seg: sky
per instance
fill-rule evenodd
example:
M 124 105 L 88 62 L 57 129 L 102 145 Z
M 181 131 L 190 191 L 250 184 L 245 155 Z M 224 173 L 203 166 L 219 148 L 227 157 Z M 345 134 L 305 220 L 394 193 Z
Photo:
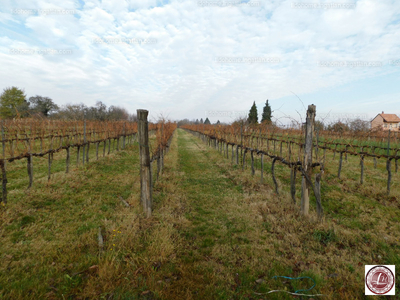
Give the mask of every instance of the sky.
M 304 121 L 307 105 L 316 104 L 317 118 L 327 123 L 358 118 L 370 120 L 383 111 L 400 115 L 400 0 L 365 0 L 332 2 L 326 1 L 301 1 L 179 0 L 175 1 L 151 0 L 90 1 L 76 0 L 53 1 L 37 0 L 1 0 L 0 12 L 0 91 L 12 86 L 23 89 L 28 97 L 39 95 L 49 97 L 59 105 L 83 103 L 92 107 L 99 100 L 108 105 L 124 106 L 132 114 L 138 109 L 148 109 L 151 121 L 163 116 L 172 120 L 208 118 L 212 121 L 230 122 L 247 115 L 254 101 L 260 117 L 267 98 L 273 110 L 273 119 L 284 126 L 292 121 Z

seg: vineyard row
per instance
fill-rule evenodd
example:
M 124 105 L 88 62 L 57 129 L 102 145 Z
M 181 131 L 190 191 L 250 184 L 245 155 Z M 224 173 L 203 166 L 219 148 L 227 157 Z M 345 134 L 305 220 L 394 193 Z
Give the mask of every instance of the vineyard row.
M 6 165 L 16 160 L 27 159 L 27 171 L 29 179 L 28 188 L 31 188 L 33 183 L 33 157 L 42 157 L 48 155 L 48 181 L 51 177 L 51 168 L 54 154 L 66 149 L 66 173 L 68 173 L 70 164 L 71 157 L 70 153 L 73 148 L 77 149 L 76 163 L 78 166 L 82 158 L 82 164 L 88 163 L 90 146 L 94 144 L 96 147 L 96 159 L 99 159 L 99 149 L 101 142 L 103 145 L 103 158 L 106 154 L 110 154 L 112 140 L 114 149 L 118 150 L 126 148 L 126 144 L 131 144 L 138 141 L 137 136 L 137 123 L 119 122 L 112 122 L 115 124 L 96 122 L 90 122 L 82 121 L 81 123 L 77 122 L 71 122 L 70 127 L 74 128 L 75 132 L 75 138 L 71 139 L 68 135 L 48 135 L 47 143 L 44 143 L 45 135 L 41 136 L 34 136 L 38 131 L 30 131 L 27 139 L 9 139 L 10 143 L 10 156 L 6 158 L 6 142 L 4 128 L 2 126 L 2 133 L 3 159 L 0 159 L 0 165 L 2 176 L 2 195 L 1 202 L 7 203 L 7 176 Z M 173 123 L 163 121 L 156 124 L 150 124 L 151 132 L 155 137 L 153 142 L 150 146 L 153 148 L 151 161 L 162 158 L 166 149 L 169 146 L 169 142 L 176 125 Z M 54 122 L 53 125 L 64 125 L 62 129 L 56 126 L 46 129 L 53 133 L 60 130 L 66 130 L 66 122 Z M 8 127 L 8 134 L 14 134 L 19 127 L 19 136 L 24 132 L 20 125 L 15 127 Z M 33 152 L 35 139 L 39 140 L 40 144 L 35 146 L 40 147 L 40 152 Z M 100 131 L 97 130 L 101 128 L 108 129 L 100 136 L 92 133 Z M 18 156 L 15 156 L 16 149 L 20 151 Z M 24 143 L 24 149 L 17 146 Z M 47 146 L 47 150 L 43 151 L 45 146 Z M 38 125 L 38 123 L 28 123 L 33 124 Z

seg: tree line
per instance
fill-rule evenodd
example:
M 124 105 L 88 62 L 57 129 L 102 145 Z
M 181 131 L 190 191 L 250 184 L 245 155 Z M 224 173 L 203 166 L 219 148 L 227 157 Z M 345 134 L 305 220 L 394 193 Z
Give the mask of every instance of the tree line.
M 97 120 L 101 121 L 114 120 L 136 121 L 136 114 L 130 114 L 125 108 L 118 106 L 111 106 L 107 107 L 103 102 L 98 101 L 95 106 L 87 106 L 83 103 L 77 104 L 69 104 L 61 106 L 57 105 L 51 98 L 37 95 L 27 98 L 27 97 L 23 90 L 16 87 L 9 87 L 4 89 L 3 93 L 0 96 L 0 118 L 4 119 L 23 118 L 29 117 L 40 118 L 62 119 L 65 120 Z
M 332 121 L 328 123 L 320 120 L 315 121 L 315 130 L 318 131 L 323 131 L 323 130 L 335 132 L 365 132 L 370 130 L 370 123 L 371 122 L 357 118 L 359 119 L 345 119 Z M 253 104 L 250 109 L 247 117 L 238 119 L 233 122 L 235 124 L 259 124 L 259 119 L 257 107 L 254 100 Z M 271 106 L 268 99 L 267 99 L 264 105 L 261 117 L 260 123 L 264 124 L 268 124 L 279 127 L 276 121 L 272 121 L 272 112 Z M 199 119 L 190 121 L 187 119 L 181 120 L 179 125 L 202 124 L 211 124 L 208 118 L 203 122 L 202 118 L 199 122 Z M 304 125 L 292 119 L 292 123 L 288 127 L 292 128 L 301 129 Z M 220 121 L 218 121 L 214 124 L 220 124 Z

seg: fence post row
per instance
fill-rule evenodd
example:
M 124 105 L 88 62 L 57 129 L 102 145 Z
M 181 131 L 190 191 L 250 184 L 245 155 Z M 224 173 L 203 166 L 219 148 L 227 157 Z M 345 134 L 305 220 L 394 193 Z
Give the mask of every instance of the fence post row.
M 71 148 L 77 147 L 76 163 L 78 167 L 82 160 L 82 164 L 89 163 L 90 143 L 96 143 L 96 159 L 98 159 L 99 144 L 103 140 L 103 157 L 105 157 L 108 139 L 108 153 L 110 153 L 111 143 L 111 139 L 115 139 L 117 150 L 119 150 L 126 147 L 126 137 L 128 133 L 128 144 L 129 138 L 138 140 L 138 133 L 131 132 L 131 129 L 127 130 L 127 124 L 124 122 L 122 132 L 117 130 L 112 126 L 111 131 L 104 131 L 104 137 L 102 138 L 101 133 L 90 127 L 88 129 L 86 119 L 81 122 L 72 122 L 71 128 L 66 130 L 57 128 L 53 122 L 49 120 L 42 123 L 44 127 L 43 130 L 35 128 L 33 122 L 29 123 L 29 130 L 25 129 L 24 131 L 14 133 L 15 138 L 12 137 L 13 131 L 7 131 L 6 120 L 1 120 L 2 156 L 0 159 L 0 167 L 2 186 L 2 194 L 0 197 L 0 202 L 7 204 L 7 176 L 6 167 L 7 163 L 6 154 L 6 144 L 9 143 L 10 150 L 8 159 L 12 161 L 18 159 L 26 159 L 27 162 L 26 167 L 28 178 L 28 190 L 33 186 L 33 156 L 45 156 L 47 161 L 47 178 L 50 182 L 52 175 L 52 167 L 54 154 L 64 149 L 66 150 L 66 159 L 65 157 L 66 168 L 65 172 L 69 173 L 71 157 Z M 14 157 L 16 148 L 18 150 L 19 141 L 25 144 L 27 153 L 18 157 Z M 160 170 L 162 173 L 164 151 L 161 146 L 160 151 Z M 39 143 L 40 153 L 34 153 L 36 138 Z M 46 142 L 47 149 L 44 149 L 44 138 Z M 122 136 L 121 145 L 118 143 Z M 168 147 L 171 141 L 171 137 L 168 142 Z M 66 142 L 64 146 L 64 138 L 66 138 Z M 147 126 L 147 135 L 148 133 L 148 124 Z

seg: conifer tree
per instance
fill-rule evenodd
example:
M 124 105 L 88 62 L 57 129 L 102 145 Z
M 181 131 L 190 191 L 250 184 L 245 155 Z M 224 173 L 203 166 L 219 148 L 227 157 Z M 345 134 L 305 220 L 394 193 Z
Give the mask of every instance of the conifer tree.
M 263 109 L 262 118 L 261 122 L 268 121 L 266 122 L 271 122 L 272 113 L 271 108 L 271 107 L 268 102 L 268 100 L 266 100 L 266 103 Z
M 255 104 L 255 101 L 254 101 L 249 113 L 248 119 L 248 123 L 251 124 L 257 124 L 258 122 L 258 117 L 257 108 Z

